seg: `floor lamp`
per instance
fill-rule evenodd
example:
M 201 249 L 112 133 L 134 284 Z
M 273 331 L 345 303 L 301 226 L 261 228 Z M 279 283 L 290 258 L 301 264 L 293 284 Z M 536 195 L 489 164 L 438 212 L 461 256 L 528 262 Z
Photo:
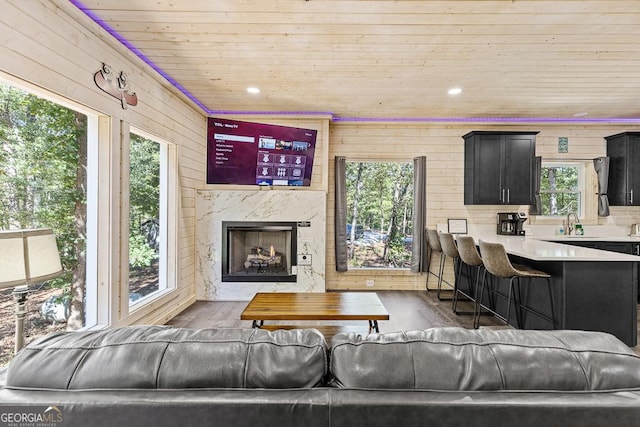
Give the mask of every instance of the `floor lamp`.
M 16 230 L 0 231 L 0 289 L 14 287 L 13 296 L 16 304 L 15 309 L 16 324 L 15 337 L 15 350 L 16 354 L 22 347 L 24 342 L 24 322 L 26 314 L 26 304 L 28 292 L 28 286 L 32 283 L 44 282 L 61 274 L 62 270 L 60 259 L 55 237 L 51 229 L 31 229 L 27 230 Z

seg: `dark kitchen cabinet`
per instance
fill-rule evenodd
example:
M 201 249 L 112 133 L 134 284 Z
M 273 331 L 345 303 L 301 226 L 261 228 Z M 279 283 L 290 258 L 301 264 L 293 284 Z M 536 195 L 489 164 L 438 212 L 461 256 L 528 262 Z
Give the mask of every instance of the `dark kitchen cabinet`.
M 556 242 L 570 245 L 603 250 L 612 252 L 628 254 L 640 256 L 640 243 L 630 242 L 622 242 L 600 241 L 570 240 L 563 239 L 565 240 L 556 240 Z M 640 303 L 640 274 L 638 276 L 638 303 Z
M 636 255 L 637 245 L 632 243 L 616 242 L 601 242 L 597 249 L 599 249 L 612 252 L 629 254 Z
M 464 159 L 464 205 L 528 205 L 533 203 L 533 182 L 536 132 L 508 132 L 474 131 L 463 136 L 465 146 Z
M 580 239 L 576 240 L 569 240 L 565 239 L 555 240 L 551 239 L 550 241 L 576 246 L 584 247 L 608 251 L 612 252 L 636 255 L 640 256 L 640 243 L 630 242 L 602 241 L 584 240 Z
M 608 187 L 608 196 L 609 204 L 613 206 L 640 206 L 640 132 L 626 132 L 606 137 L 607 155 L 610 159 Z

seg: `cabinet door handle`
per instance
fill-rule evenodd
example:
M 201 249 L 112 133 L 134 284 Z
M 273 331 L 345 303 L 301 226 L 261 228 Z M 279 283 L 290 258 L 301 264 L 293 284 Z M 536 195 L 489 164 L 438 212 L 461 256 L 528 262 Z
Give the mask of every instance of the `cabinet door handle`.
M 510 202 L 510 189 L 507 189 L 507 204 L 511 203 Z
M 503 204 L 505 201 L 505 190 L 503 187 L 501 196 L 500 200 Z
M 631 189 L 630 192 L 630 204 L 633 205 L 633 189 Z

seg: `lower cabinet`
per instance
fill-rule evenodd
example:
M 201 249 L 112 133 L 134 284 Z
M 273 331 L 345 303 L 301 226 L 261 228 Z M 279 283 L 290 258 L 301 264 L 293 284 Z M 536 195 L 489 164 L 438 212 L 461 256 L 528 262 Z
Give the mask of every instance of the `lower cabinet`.
M 564 240 L 555 242 L 571 245 L 614 252 L 618 253 L 622 253 L 640 256 L 640 243 L 630 242 L 593 241 L 571 241 Z M 640 274 L 638 274 L 638 302 L 640 302 Z
M 640 255 L 640 243 L 612 242 L 597 242 L 601 244 L 595 247 L 598 249 L 600 249 L 619 253 L 623 253 L 635 255 Z
M 618 253 L 622 253 L 640 256 L 640 243 L 628 242 L 595 241 L 586 241 L 582 240 L 578 241 L 571 241 L 564 240 L 555 242 L 571 245 L 590 248 L 609 251 Z

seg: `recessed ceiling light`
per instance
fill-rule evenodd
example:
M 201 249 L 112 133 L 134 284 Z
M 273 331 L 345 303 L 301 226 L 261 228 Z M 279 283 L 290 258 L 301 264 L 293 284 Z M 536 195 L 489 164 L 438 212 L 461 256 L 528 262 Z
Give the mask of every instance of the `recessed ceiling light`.
M 575 117 L 583 117 L 588 115 L 590 113 L 586 112 L 579 112 L 572 115 Z
M 461 93 L 462 91 L 462 89 L 458 87 L 455 87 L 448 90 L 448 92 L 449 95 L 457 95 Z
M 260 89 L 256 87 L 249 87 L 246 89 L 248 93 L 255 94 L 256 94 L 260 93 Z

